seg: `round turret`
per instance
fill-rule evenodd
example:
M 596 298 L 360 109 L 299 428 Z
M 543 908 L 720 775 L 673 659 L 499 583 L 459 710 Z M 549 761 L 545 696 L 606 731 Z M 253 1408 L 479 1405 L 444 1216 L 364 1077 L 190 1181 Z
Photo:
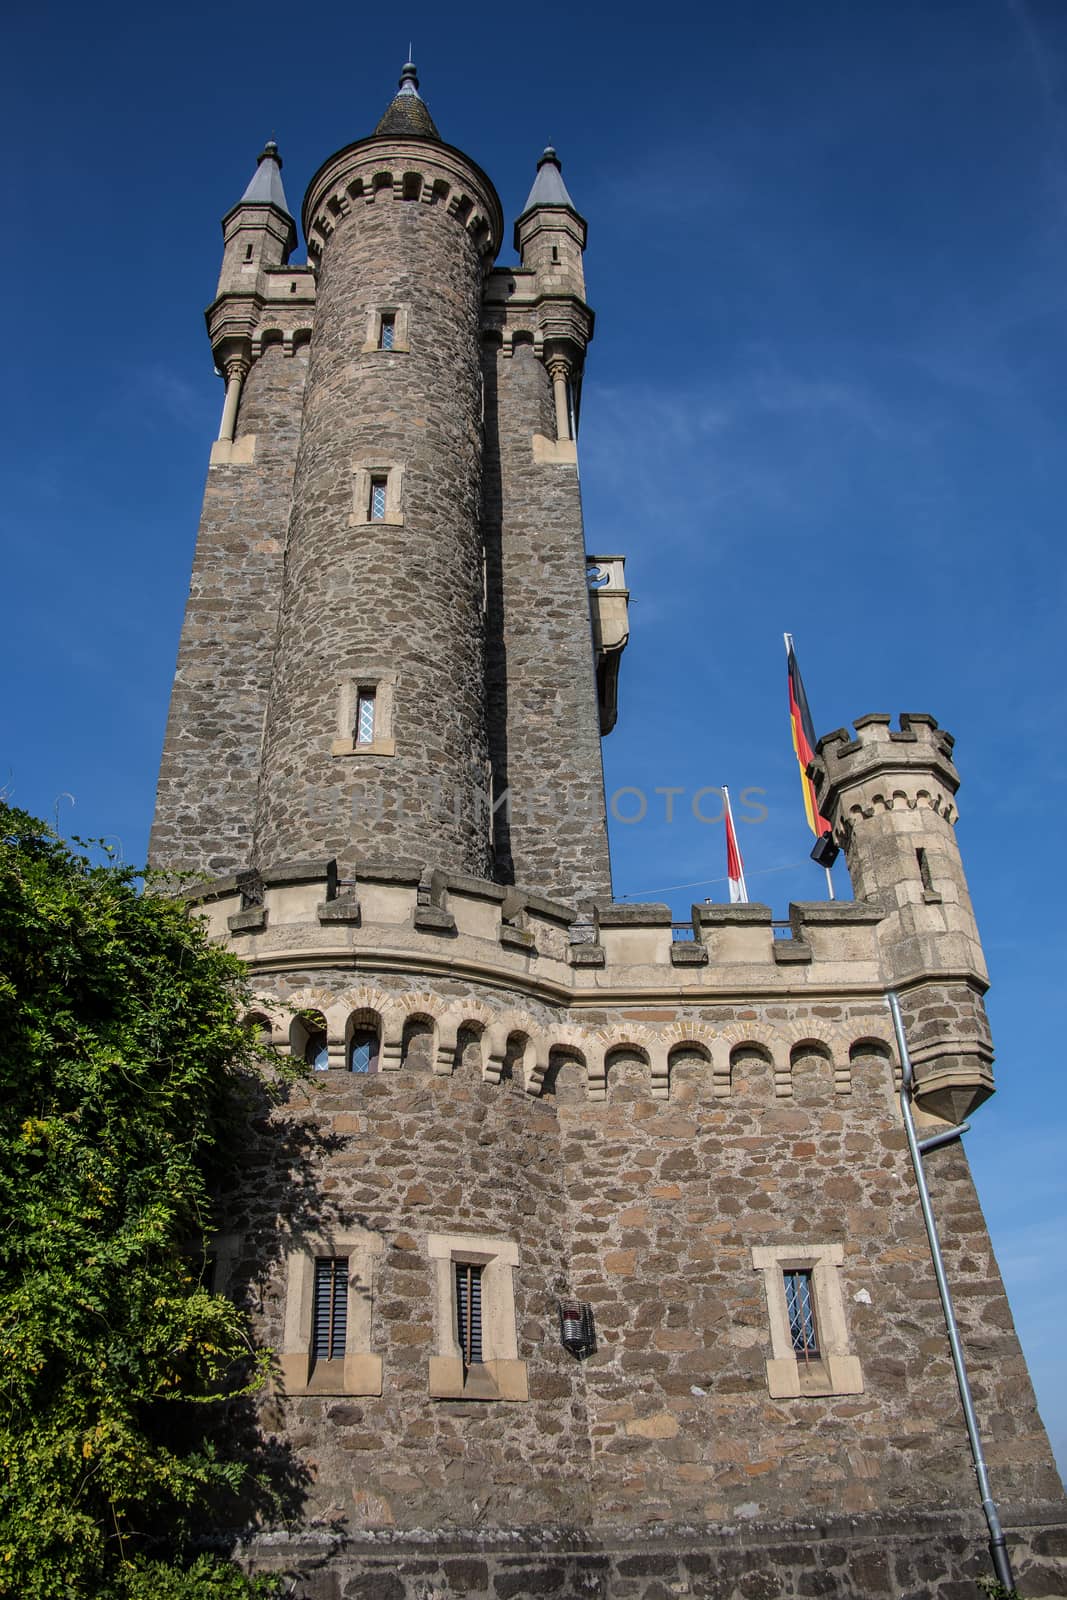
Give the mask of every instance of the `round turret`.
M 440 140 L 408 67 L 375 136 L 348 146 L 324 164 L 309 185 L 303 215 L 310 256 L 318 271 L 315 324 L 294 488 L 278 649 L 268 718 L 257 827 L 257 865 L 321 853 L 352 861 L 411 859 L 490 876 L 488 752 L 484 710 L 480 312 L 483 282 L 501 239 L 502 214 L 493 185 L 472 161 Z

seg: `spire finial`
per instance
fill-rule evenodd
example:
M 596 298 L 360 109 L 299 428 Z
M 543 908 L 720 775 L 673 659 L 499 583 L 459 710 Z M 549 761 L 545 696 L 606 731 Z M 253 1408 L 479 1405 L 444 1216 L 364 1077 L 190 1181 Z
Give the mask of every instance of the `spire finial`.
M 546 164 L 552 164 L 561 170 L 561 163 L 555 149 L 550 141 L 546 146 L 536 165 L 539 169 Z
M 411 59 L 411 50 L 409 44 L 409 58 L 403 66 L 399 86 L 401 91 L 418 92 L 419 82 L 416 65 Z
M 277 145 L 272 135 L 257 158 L 257 166 L 267 159 L 273 160 L 280 170 L 283 164 Z

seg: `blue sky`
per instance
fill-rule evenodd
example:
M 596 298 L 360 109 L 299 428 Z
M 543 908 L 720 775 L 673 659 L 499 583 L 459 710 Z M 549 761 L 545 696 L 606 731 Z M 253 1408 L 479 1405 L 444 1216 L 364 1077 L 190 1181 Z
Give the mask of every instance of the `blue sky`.
M 264 138 L 277 136 L 294 211 L 312 172 L 337 147 L 370 131 L 391 93 L 411 35 L 426 97 L 442 133 L 488 169 L 513 220 L 547 139 L 560 148 L 569 189 L 591 224 L 586 274 L 598 320 L 583 396 L 581 456 L 589 549 L 628 555 L 633 634 L 622 672 L 620 723 L 604 748 L 609 788 L 641 787 L 651 802 L 643 823 L 613 826 L 616 894 L 669 900 L 683 916 L 692 898 L 725 896 L 722 831 L 696 822 L 683 799 L 667 825 L 656 786 L 764 788 L 768 820 L 739 826 L 751 893 L 784 914 L 789 900 L 819 897 L 786 725 L 781 631 L 792 629 L 820 733 L 869 711 L 929 710 L 955 734 L 963 779 L 959 836 L 990 963 L 999 1088 L 967 1142 L 1048 1426 L 1067 1464 L 1067 1390 L 1062 1373 L 1065 1104 L 1061 1036 L 1065 949 L 1063 841 L 1063 509 L 1067 494 L 1067 11 L 1035 0 L 827 0 L 698 5 L 581 5 L 545 18 L 518 8 L 410 5 L 394 26 L 373 11 L 324 3 L 307 14 L 268 0 L 254 8 L 192 2 L 180 10 L 46 5 L 8 19 L 2 98 L 6 297 L 2 451 L 6 586 L 0 779 L 16 802 L 82 834 L 110 834 L 129 860 L 142 860 L 208 450 L 222 402 L 200 316 L 215 287 L 222 215 L 243 191 Z

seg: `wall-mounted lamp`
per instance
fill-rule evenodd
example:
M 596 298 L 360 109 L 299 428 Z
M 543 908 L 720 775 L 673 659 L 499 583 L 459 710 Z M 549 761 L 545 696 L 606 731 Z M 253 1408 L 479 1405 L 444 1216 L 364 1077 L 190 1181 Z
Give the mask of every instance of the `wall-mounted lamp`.
M 592 1308 L 590 1304 L 567 1299 L 559 1301 L 560 1335 L 562 1346 L 580 1360 L 591 1356 L 597 1349 Z

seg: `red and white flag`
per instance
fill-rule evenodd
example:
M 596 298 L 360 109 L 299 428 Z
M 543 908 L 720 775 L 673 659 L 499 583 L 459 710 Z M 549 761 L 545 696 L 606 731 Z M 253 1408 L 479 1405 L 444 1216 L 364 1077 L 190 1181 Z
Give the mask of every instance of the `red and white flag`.
M 724 810 L 727 850 L 727 868 L 730 902 L 748 904 L 748 897 L 742 857 L 737 841 L 728 791 L 723 785 Z

